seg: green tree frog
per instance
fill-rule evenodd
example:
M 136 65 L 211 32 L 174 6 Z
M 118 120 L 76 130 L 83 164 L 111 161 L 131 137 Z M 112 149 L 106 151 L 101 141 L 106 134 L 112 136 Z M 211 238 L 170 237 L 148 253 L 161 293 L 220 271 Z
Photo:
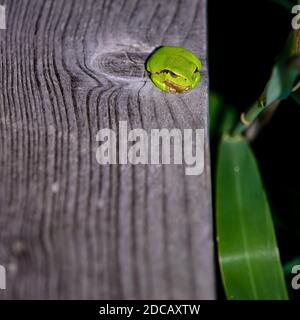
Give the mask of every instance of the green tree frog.
M 187 92 L 196 87 L 200 80 L 200 72 L 202 65 L 198 58 L 190 51 L 182 47 L 164 46 L 159 48 L 151 55 L 146 64 L 146 68 L 154 84 L 163 91 L 170 93 L 182 93 Z

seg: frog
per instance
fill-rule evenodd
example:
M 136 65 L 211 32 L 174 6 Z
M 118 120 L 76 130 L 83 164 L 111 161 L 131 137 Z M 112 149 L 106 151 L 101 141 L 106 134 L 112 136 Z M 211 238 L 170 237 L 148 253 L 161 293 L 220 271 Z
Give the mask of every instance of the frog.
M 146 62 L 146 69 L 154 85 L 165 92 L 174 94 L 179 93 L 186 93 L 190 91 L 198 85 L 201 77 L 200 72 L 202 68 L 202 63 L 194 53 L 182 47 L 170 46 L 162 46 L 155 50 Z

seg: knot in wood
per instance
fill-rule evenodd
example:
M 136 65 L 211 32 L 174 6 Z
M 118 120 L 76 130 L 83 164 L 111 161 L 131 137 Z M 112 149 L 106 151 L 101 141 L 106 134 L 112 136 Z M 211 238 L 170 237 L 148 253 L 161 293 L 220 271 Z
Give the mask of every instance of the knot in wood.
M 97 66 L 100 72 L 117 77 L 125 79 L 131 79 L 142 78 L 146 76 L 145 62 L 149 54 L 145 52 L 132 52 L 122 51 L 120 52 L 108 52 L 102 55 L 97 58 Z

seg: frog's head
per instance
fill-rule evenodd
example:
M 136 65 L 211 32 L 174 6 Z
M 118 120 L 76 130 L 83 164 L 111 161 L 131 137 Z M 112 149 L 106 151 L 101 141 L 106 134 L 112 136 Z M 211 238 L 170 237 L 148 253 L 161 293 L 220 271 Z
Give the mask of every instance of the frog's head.
M 194 54 L 184 48 L 172 47 L 163 47 L 157 51 L 147 64 L 147 69 L 150 73 L 151 78 L 155 85 L 166 92 L 177 93 L 187 92 L 194 88 L 200 82 L 200 77 L 201 63 Z
M 200 71 L 196 65 L 188 60 L 182 57 L 176 57 L 176 59 L 172 59 L 169 65 L 161 71 L 159 72 L 159 76 L 166 86 L 169 92 L 174 93 L 188 92 L 189 91 L 196 86 L 200 79 Z

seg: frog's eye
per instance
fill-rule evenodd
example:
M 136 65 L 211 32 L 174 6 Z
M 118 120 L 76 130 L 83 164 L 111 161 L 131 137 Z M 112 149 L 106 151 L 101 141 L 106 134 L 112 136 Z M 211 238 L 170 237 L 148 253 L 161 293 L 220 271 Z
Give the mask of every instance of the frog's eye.
M 180 77 L 178 75 L 171 71 L 167 69 L 164 69 L 159 72 L 160 73 L 165 73 L 169 74 L 174 78 Z
M 177 78 L 179 76 L 174 73 L 170 71 L 169 70 L 169 74 L 174 78 Z

